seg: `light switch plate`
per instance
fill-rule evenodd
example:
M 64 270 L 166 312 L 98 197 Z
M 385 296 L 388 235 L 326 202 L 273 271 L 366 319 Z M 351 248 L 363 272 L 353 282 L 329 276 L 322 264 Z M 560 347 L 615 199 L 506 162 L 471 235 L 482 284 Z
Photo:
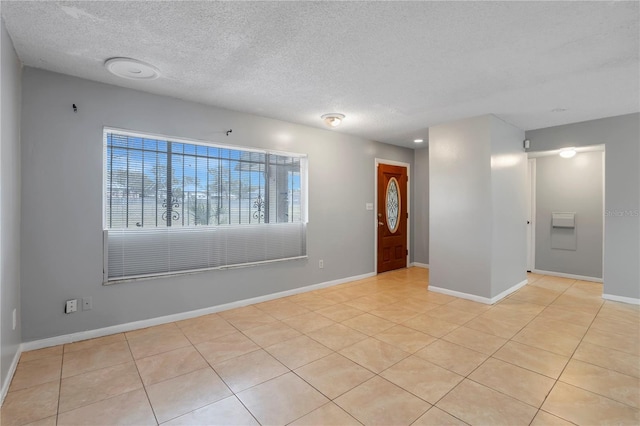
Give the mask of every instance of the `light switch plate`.
M 82 299 L 82 311 L 91 310 L 93 306 L 92 303 L 92 297 L 85 297 L 83 298 Z

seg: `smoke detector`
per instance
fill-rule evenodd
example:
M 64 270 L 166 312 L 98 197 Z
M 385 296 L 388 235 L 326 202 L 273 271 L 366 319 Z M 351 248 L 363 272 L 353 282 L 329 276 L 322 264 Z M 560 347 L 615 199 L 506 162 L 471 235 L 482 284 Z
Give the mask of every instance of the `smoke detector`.
M 160 71 L 152 65 L 132 58 L 126 58 L 119 57 L 108 59 L 104 64 L 108 71 L 119 77 L 136 80 L 152 80 L 158 78 L 160 74 Z

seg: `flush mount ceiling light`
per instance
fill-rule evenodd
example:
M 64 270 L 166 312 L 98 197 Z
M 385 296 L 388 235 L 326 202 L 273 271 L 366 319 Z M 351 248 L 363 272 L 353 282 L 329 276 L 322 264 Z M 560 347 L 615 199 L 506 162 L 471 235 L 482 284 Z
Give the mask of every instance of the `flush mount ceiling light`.
M 340 125 L 345 116 L 344 114 L 336 113 L 328 113 L 330 114 L 325 114 L 321 116 L 321 118 L 328 127 L 334 128 Z
M 159 70 L 155 67 L 147 63 L 131 58 L 112 58 L 105 61 L 105 67 L 113 74 L 120 77 L 137 80 L 150 80 L 158 78 L 160 74 Z
M 563 158 L 571 158 L 575 156 L 576 155 L 576 151 L 575 148 L 571 147 L 567 148 L 563 148 L 560 152 L 559 155 Z
M 422 139 L 416 139 L 415 138 L 414 143 L 421 143 L 425 141 Z

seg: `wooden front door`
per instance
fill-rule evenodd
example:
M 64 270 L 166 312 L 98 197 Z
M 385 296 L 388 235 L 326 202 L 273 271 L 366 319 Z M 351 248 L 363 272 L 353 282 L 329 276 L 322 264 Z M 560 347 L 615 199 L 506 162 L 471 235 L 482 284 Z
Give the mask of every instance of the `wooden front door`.
M 378 164 L 377 178 L 377 222 L 378 226 L 377 251 L 377 272 L 379 273 L 406 267 L 407 255 L 407 222 L 408 218 L 407 203 L 407 186 L 408 180 L 407 167 L 383 164 Z

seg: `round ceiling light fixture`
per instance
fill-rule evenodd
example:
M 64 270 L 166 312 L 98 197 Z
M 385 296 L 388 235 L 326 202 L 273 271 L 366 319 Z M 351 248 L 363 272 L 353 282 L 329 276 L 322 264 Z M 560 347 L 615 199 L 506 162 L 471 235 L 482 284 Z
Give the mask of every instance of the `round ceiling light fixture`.
M 425 141 L 422 139 L 414 139 L 414 143 L 421 143 Z
M 340 125 L 346 116 L 344 114 L 336 113 L 329 113 L 321 116 L 321 118 L 328 127 L 334 128 Z
M 571 147 L 567 148 L 562 148 L 559 154 L 562 158 L 571 158 L 575 156 L 577 152 L 575 148 L 574 147 Z
M 117 76 L 129 79 L 138 80 L 152 80 L 158 78 L 161 72 L 154 66 L 135 59 L 118 57 L 108 59 L 104 64 L 108 71 Z

